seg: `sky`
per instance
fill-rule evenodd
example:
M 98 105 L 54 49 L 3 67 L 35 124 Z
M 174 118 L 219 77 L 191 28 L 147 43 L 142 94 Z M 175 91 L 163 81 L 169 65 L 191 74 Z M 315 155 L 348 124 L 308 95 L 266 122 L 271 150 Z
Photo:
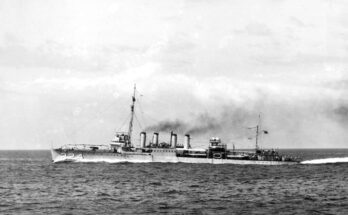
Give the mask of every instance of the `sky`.
M 160 131 L 160 141 L 168 141 L 171 129 L 178 134 L 181 143 L 186 132 L 191 134 L 193 147 L 206 147 L 211 136 L 219 136 L 231 148 L 233 143 L 238 148 L 250 148 L 254 146 L 255 131 L 247 128 L 255 126 L 261 113 L 261 127 L 269 133 L 262 136 L 260 145 L 265 148 L 348 148 L 348 33 L 348 2 L 341 0 L 141 0 L 76 0 L 72 1 L 34 0 L 1 0 L 0 8 L 0 149 L 46 149 L 66 144 L 109 144 L 116 130 L 127 130 L 132 92 L 135 82 L 137 87 L 136 115 L 133 142 L 137 145 L 140 131 L 146 130 L 150 139 L 153 131 Z

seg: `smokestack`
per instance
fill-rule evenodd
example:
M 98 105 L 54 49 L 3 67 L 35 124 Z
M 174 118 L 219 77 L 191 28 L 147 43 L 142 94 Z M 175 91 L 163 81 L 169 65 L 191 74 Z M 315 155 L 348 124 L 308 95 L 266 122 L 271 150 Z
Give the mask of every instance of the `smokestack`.
M 171 136 L 171 146 L 172 148 L 176 148 L 177 142 L 177 134 L 172 133 Z
M 155 132 L 153 135 L 153 139 L 152 143 L 156 145 L 157 147 L 158 143 L 158 139 L 159 133 Z
M 188 134 L 186 134 L 184 140 L 184 149 L 189 149 L 190 147 L 190 135 Z
M 146 144 L 146 132 L 141 132 L 140 135 L 140 146 L 141 148 L 145 148 Z

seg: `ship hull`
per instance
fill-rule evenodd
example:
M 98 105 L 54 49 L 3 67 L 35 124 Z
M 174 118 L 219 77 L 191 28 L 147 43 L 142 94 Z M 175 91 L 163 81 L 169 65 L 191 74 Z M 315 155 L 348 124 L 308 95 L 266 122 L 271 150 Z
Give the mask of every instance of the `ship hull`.
M 53 163 L 66 162 L 100 162 L 119 163 L 123 163 L 127 162 L 132 163 L 150 163 L 154 162 L 161 163 L 186 163 L 217 164 L 227 164 L 250 165 L 286 165 L 297 164 L 298 162 L 271 161 L 253 160 L 246 160 L 224 159 L 205 158 L 185 157 L 179 157 L 174 153 L 123 153 L 101 152 L 60 152 L 53 149 L 51 151 Z

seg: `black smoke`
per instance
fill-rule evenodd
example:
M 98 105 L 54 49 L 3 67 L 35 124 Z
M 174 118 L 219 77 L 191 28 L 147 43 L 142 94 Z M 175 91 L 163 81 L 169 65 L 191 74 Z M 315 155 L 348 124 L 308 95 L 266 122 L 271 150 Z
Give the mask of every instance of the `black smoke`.
M 210 134 L 212 135 L 222 133 L 240 133 L 245 131 L 246 127 L 257 124 L 258 116 L 258 112 L 234 107 L 224 107 L 222 112 L 218 113 L 201 113 L 192 117 L 187 121 L 179 120 L 181 119 L 171 120 L 165 120 L 149 126 L 144 130 L 148 131 L 167 132 L 173 131 L 177 133 L 186 134 L 198 135 L 205 134 Z
M 339 121 L 344 124 L 348 124 L 348 105 L 340 105 L 339 107 L 335 108 L 333 112 L 334 112 L 334 115 L 335 119 Z
M 173 131 L 181 133 L 183 133 L 186 131 L 189 126 L 188 124 L 178 119 L 174 120 L 175 121 L 169 120 L 161 121 L 156 124 L 149 126 L 145 128 L 145 131 L 149 131 L 164 132 L 168 132 Z

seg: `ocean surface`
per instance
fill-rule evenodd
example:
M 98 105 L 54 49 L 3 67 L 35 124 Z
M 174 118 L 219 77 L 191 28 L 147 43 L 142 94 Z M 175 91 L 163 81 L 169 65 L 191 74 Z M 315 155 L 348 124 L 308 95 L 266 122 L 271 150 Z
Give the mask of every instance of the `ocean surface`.
M 348 214 L 348 149 L 308 149 L 304 150 L 283 150 L 284 153 L 302 157 L 306 164 L 283 166 L 274 166 L 193 164 L 141 163 L 51 163 L 50 151 L 0 151 L 0 214 L 343 214 Z M 342 163 L 332 163 L 338 161 Z

